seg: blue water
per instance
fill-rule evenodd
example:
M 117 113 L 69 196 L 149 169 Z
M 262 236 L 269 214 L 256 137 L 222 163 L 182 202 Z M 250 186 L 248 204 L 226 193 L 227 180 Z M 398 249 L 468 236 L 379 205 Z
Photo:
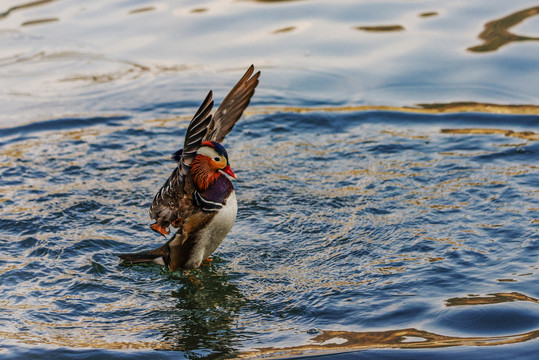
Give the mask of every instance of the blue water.
M 289 1 L 187 2 L 96 1 L 91 3 L 76 1 L 44 1 L 26 6 L 11 0 L 0 9 L 0 358 L 86 359 L 95 358 L 257 358 L 297 356 L 374 359 L 533 358 L 539 349 L 539 166 L 538 52 L 538 21 L 533 2 L 476 1 L 472 4 L 418 1 L 337 2 Z M 188 121 L 209 89 L 221 100 L 252 62 L 262 71 L 261 81 L 248 112 L 225 140 L 235 174 L 239 209 L 236 225 L 215 254 L 211 265 L 198 270 L 171 272 L 158 266 L 120 266 L 116 254 L 154 248 L 164 241 L 149 229 L 148 208 L 153 196 L 174 166 L 167 157 L 181 146 Z M 501 22 L 523 38 L 495 45 L 478 37 L 487 23 L 509 17 Z M 398 26 L 404 30 L 361 30 L 357 27 Z M 484 42 L 487 50 L 472 50 Z

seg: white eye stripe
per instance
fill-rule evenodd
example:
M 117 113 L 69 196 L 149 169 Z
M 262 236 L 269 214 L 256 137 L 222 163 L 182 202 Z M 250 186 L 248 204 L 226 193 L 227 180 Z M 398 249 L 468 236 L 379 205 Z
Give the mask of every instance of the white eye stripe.
M 215 151 L 215 149 L 211 147 L 207 146 L 202 146 L 197 150 L 197 154 L 200 154 L 209 157 L 209 158 L 215 160 L 213 161 L 220 162 L 225 161 L 226 163 L 226 158 Z
M 212 148 L 207 146 L 203 146 L 198 149 L 197 154 L 198 154 L 204 155 L 210 158 L 219 157 L 219 154 Z

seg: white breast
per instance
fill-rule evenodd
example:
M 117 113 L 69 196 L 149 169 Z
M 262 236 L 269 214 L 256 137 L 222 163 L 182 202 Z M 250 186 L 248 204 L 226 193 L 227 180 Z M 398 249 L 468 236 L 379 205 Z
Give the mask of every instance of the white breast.
M 187 268 L 196 268 L 217 249 L 231 229 L 235 221 L 237 212 L 237 203 L 235 193 L 233 190 L 226 202 L 226 205 L 221 208 L 206 227 L 200 231 L 195 245 L 192 250 L 191 255 L 185 266 Z

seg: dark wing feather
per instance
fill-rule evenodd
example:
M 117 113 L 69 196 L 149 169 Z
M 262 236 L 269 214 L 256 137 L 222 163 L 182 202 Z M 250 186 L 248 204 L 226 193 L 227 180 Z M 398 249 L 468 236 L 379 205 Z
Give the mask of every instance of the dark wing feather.
M 252 64 L 245 74 L 234 87 L 225 98 L 215 113 L 211 122 L 204 140 L 214 141 L 219 143 L 223 141 L 225 137 L 232 129 L 234 125 L 239 119 L 248 105 L 258 83 L 260 71 L 253 75 L 254 67 Z
M 188 126 L 185 137 L 183 149 L 174 153 L 173 157 L 178 163 L 178 165 L 155 196 L 149 210 L 150 217 L 156 221 L 158 225 L 166 228 L 172 222 L 181 217 L 182 203 L 184 196 L 184 178 L 188 173 L 189 167 L 196 156 L 196 153 L 202 142 L 212 118 L 210 114 L 213 107 L 212 92 L 210 91 Z
M 196 153 L 207 133 L 208 127 L 212 119 L 210 113 L 213 107 L 212 94 L 211 90 L 190 123 L 188 127 L 180 160 L 180 169 L 183 176 L 187 175 L 189 167 L 196 156 Z
M 180 205 L 179 200 L 183 197 L 178 195 L 183 193 L 182 178 L 179 167 L 176 167 L 172 173 L 154 197 L 153 201 L 150 207 L 149 212 L 151 218 L 157 221 L 160 226 L 167 227 L 170 223 L 179 217 L 179 213 Z

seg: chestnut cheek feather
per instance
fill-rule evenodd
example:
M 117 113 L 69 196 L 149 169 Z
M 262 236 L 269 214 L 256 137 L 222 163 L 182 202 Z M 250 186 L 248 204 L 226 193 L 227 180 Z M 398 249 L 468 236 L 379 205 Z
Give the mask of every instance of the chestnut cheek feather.
M 216 170 L 212 164 L 213 160 L 208 161 L 207 159 L 197 157 L 191 166 L 191 174 L 194 182 L 197 189 L 202 192 L 206 191 L 209 187 L 217 178 L 220 174 Z

